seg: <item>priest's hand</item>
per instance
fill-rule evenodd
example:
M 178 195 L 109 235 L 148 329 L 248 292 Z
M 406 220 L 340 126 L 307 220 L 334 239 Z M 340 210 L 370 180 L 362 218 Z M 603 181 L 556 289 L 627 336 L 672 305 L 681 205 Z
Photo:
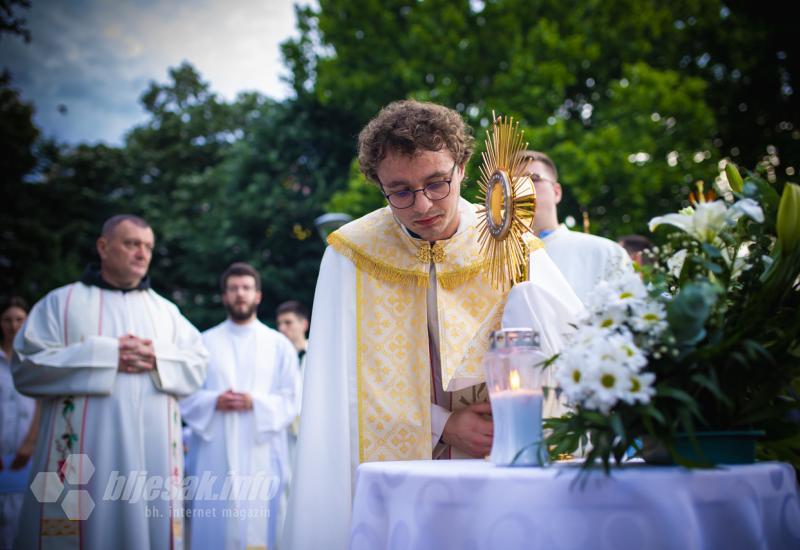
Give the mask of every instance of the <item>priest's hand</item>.
M 249 394 L 241 392 L 235 392 L 232 390 L 227 390 L 226 392 L 219 394 L 216 405 L 216 409 L 222 411 L 243 411 L 253 409 L 252 399 Z
M 241 392 L 236 395 L 240 396 L 240 401 L 241 407 L 239 410 L 247 411 L 253 409 L 253 402 L 252 398 L 249 393 Z
M 137 337 L 131 334 L 127 334 L 119 338 L 119 358 L 118 371 L 128 373 L 140 373 L 149 371 L 155 368 L 156 362 L 154 347 L 151 340 Z
M 491 450 L 493 431 L 493 423 L 491 419 L 487 419 L 483 416 L 491 413 L 491 405 L 487 402 L 475 403 L 450 415 L 444 427 L 442 440 L 453 447 L 473 457 L 482 458 L 490 454 Z

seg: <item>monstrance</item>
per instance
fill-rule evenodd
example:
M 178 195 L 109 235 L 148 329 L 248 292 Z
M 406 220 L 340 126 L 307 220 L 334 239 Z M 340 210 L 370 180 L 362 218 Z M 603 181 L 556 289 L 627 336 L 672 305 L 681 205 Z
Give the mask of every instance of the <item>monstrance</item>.
M 493 111 L 493 123 L 486 136 L 486 149 L 482 156 L 479 200 L 485 204 L 479 210 L 479 241 L 482 254 L 488 260 L 490 283 L 497 289 L 504 290 L 521 281 L 527 280 L 529 275 L 529 247 L 526 242 L 526 234 L 533 236 L 532 225 L 536 209 L 535 190 L 529 177 L 520 174 L 521 165 L 526 161 L 519 154 L 527 148 L 527 143 L 523 141 L 524 133 L 512 117 L 496 117 Z

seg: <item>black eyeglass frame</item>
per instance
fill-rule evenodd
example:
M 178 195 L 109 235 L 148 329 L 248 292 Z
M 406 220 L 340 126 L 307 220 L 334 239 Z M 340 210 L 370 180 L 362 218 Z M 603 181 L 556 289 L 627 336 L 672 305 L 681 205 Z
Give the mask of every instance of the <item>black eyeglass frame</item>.
M 556 181 L 548 178 L 543 177 L 539 174 L 534 172 L 535 173 L 526 174 L 525 177 L 528 177 L 531 181 L 531 182 L 535 184 L 541 182 L 548 182 L 553 184 L 557 183 Z
M 409 190 L 405 190 L 387 194 L 384 191 L 383 184 L 379 181 L 382 193 L 387 200 L 394 208 L 401 209 L 411 208 L 415 204 L 417 193 L 422 192 L 428 200 L 433 201 L 433 202 L 443 200 L 449 196 L 451 189 L 451 184 L 454 177 L 456 166 L 457 168 L 457 160 L 454 164 L 450 174 L 449 179 L 432 182 L 419 189 L 413 191 Z M 441 183 L 447 183 L 447 193 L 443 196 L 435 199 L 429 196 L 426 191 L 430 186 L 443 184 Z M 411 202 L 408 206 L 398 206 L 392 203 L 391 197 L 400 193 L 411 193 L 413 198 Z

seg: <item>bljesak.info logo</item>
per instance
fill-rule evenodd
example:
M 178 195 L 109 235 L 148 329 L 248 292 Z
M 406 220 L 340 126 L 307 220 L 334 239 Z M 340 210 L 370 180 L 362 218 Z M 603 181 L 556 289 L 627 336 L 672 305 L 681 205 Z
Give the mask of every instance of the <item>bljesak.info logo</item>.
M 146 471 L 136 470 L 125 473 L 115 470 L 107 478 L 104 487 L 94 480 L 94 495 L 106 502 L 125 502 L 130 503 L 162 501 L 179 501 L 214 502 L 227 501 L 238 503 L 246 501 L 264 503 L 274 498 L 280 487 L 280 478 L 263 471 L 247 476 L 229 472 L 222 479 L 206 471 L 200 476 L 193 475 L 184 477 L 148 475 Z M 59 472 L 40 472 L 35 475 L 30 485 L 30 490 L 39 503 L 59 503 L 67 518 L 71 520 L 86 520 L 91 516 L 96 504 L 86 487 L 95 474 L 96 468 L 87 454 L 71 454 L 66 459 Z

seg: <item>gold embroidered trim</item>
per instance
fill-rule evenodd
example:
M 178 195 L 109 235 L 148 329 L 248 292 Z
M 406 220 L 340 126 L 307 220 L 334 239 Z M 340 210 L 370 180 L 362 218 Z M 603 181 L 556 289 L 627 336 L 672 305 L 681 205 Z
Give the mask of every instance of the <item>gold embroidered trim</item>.
M 421 263 L 428 264 L 432 261 L 437 264 L 445 261 L 446 256 L 444 248 L 439 242 L 435 242 L 432 246 L 429 242 L 425 242 L 417 249 L 417 258 Z
M 357 345 L 356 356 L 356 370 L 358 401 L 358 423 L 359 455 L 359 464 L 364 462 L 364 414 L 363 407 L 366 397 L 363 387 L 362 364 L 363 349 L 362 326 L 362 286 L 361 275 L 357 271 L 356 276 L 356 341 Z
M 543 242 L 540 238 L 531 235 L 527 235 L 523 239 L 529 250 L 528 249 L 529 254 L 535 251 L 546 247 Z
M 488 263 L 484 261 L 467 266 L 460 269 L 445 273 L 437 273 L 437 278 L 440 285 L 447 290 L 451 290 L 464 284 L 480 273 L 484 272 Z
M 362 250 L 336 233 L 332 233 L 328 238 L 328 243 L 338 252 L 352 261 L 358 269 L 378 279 L 390 282 L 399 282 L 407 284 L 416 284 L 416 286 L 425 287 L 429 286 L 429 273 L 425 272 L 419 272 L 400 269 L 370 257 Z
M 429 284 L 429 275 L 426 273 L 400 269 L 379 261 L 367 255 L 355 245 L 345 239 L 339 233 L 332 233 L 328 238 L 328 243 L 338 252 L 352 261 L 358 269 L 378 279 L 390 282 L 398 282 L 427 288 Z M 444 289 L 451 290 L 465 283 L 478 274 L 485 271 L 487 262 L 484 260 L 462 268 L 444 273 L 437 273 L 437 278 L 440 284 Z M 536 242 L 532 243 L 532 250 L 544 247 L 541 241 L 536 238 Z M 433 251 L 435 255 L 437 248 L 434 244 Z M 431 250 L 430 244 L 427 251 Z
M 42 518 L 41 535 L 45 537 L 79 536 L 79 522 L 67 519 Z

